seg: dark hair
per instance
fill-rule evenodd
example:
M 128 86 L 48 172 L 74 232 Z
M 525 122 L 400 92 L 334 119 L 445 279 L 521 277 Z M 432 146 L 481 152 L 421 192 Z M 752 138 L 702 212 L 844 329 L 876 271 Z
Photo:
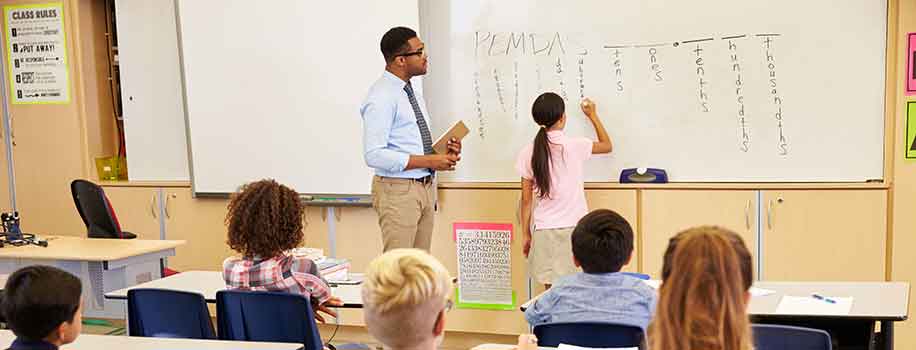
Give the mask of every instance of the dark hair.
M 276 256 L 287 250 L 297 247 L 303 239 L 303 230 L 302 218 L 304 206 L 297 192 L 271 179 L 265 179 L 242 186 L 239 192 L 233 195 L 228 205 L 226 220 L 228 227 L 228 245 L 248 258 L 256 257 L 269 258 Z
M 742 284 L 746 290 L 750 288 L 753 282 L 753 264 L 751 255 L 741 236 L 728 229 L 716 226 L 701 226 L 682 231 L 670 239 L 663 257 L 662 280 L 668 279 L 674 266 L 672 262 L 676 248 L 681 240 L 686 236 L 694 234 L 698 232 L 708 232 L 724 236 L 729 241 L 736 253 L 740 264 L 740 272 L 742 280 Z
M 62 324 L 73 322 L 81 302 L 82 285 L 79 279 L 66 271 L 50 266 L 35 265 L 22 268 L 14 272 L 8 279 L 4 288 L 3 295 L 2 310 L 9 327 L 17 337 L 30 341 L 42 340 L 47 337 Z
M 564 115 L 565 109 L 565 104 L 561 96 L 551 92 L 547 92 L 540 95 L 534 102 L 532 108 L 532 115 L 535 122 L 540 126 L 534 140 L 531 163 L 534 180 L 540 198 L 549 198 L 551 189 L 551 179 L 550 170 L 552 162 L 550 148 L 551 143 L 548 138 L 547 133 L 547 129 L 554 125 Z
M 381 39 L 380 48 L 386 62 L 390 62 L 399 54 L 408 49 L 408 41 L 413 38 L 417 38 L 417 33 L 412 29 L 405 27 L 394 27 L 386 32 Z
M 573 254 L 585 273 L 603 273 L 618 272 L 626 264 L 632 253 L 634 242 L 634 236 L 631 226 L 624 218 L 614 211 L 606 209 L 599 209 L 591 212 L 579 220 L 572 234 L 572 246 Z

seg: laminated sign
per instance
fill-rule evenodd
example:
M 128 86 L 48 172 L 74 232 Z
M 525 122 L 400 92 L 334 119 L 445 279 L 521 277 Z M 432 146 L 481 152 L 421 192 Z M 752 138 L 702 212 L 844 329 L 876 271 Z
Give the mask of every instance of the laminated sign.
M 458 262 L 458 274 L 457 307 L 499 310 L 514 310 L 515 294 L 512 289 L 511 278 L 511 256 L 512 224 L 484 223 L 453 223 L 454 237 L 456 243 Z
M 8 73 L 11 100 L 12 104 L 69 104 L 69 82 L 63 16 L 63 3 L 47 3 L 45 4 L 36 4 L 4 6 L 4 12 Z

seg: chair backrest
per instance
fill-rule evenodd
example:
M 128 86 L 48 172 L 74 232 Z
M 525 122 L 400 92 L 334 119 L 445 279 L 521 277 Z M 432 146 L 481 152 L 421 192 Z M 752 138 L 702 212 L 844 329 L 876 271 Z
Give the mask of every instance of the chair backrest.
M 323 346 L 318 331 L 310 301 L 307 296 L 278 292 L 260 292 L 233 290 L 217 291 L 217 325 L 219 339 L 226 340 L 282 342 L 292 342 L 304 344 L 305 350 L 322 350 Z
M 211 318 L 204 297 L 198 293 L 159 289 L 130 289 L 128 293 L 128 324 L 130 336 L 181 338 L 204 339 L 215 339 Z
M 557 347 L 560 343 L 590 348 L 641 347 L 645 335 L 641 328 L 633 326 L 609 323 L 587 322 L 572 322 L 568 323 L 553 323 L 534 326 L 534 333 L 538 340 L 538 345 L 544 347 Z
M 71 182 L 71 191 L 74 202 L 80 216 L 87 228 L 87 233 L 90 238 L 122 238 L 121 229 L 110 203 L 101 187 L 89 181 L 78 179 Z
M 760 350 L 831 350 L 831 337 L 826 331 L 817 329 L 791 326 L 763 324 L 753 324 L 752 327 L 755 349 Z

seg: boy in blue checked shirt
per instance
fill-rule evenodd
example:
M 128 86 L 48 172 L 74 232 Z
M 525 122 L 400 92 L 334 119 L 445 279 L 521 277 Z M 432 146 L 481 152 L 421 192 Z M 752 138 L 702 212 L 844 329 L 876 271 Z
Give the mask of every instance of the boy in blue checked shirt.
M 599 209 L 588 214 L 578 222 L 572 234 L 572 247 L 575 264 L 584 271 L 562 278 L 530 306 L 525 312 L 526 320 L 533 326 L 549 323 L 566 322 L 604 322 L 635 326 L 646 329 L 655 310 L 656 302 L 656 295 L 654 290 L 639 279 L 620 272 L 621 268 L 630 262 L 633 249 L 633 230 L 625 219 L 615 212 L 605 209 Z

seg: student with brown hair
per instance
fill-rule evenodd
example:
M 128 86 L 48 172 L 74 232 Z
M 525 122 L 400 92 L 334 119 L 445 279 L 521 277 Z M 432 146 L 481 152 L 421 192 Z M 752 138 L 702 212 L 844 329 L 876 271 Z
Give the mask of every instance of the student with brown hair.
M 7 325 L 17 337 L 9 348 L 11 350 L 55 350 L 65 344 L 71 343 L 78 337 L 82 327 L 82 304 L 81 300 L 82 288 L 81 282 L 76 276 L 57 268 L 49 266 L 34 265 L 21 268 L 10 275 L 3 290 L 2 312 L 6 318 Z
M 229 289 L 237 289 L 259 291 L 280 291 L 309 296 L 317 310 L 336 317 L 336 313 L 327 307 L 341 305 L 341 300 L 331 296 L 331 289 L 321 276 L 315 263 L 308 258 L 294 255 L 290 251 L 300 245 L 303 239 L 302 222 L 304 206 L 297 192 L 271 179 L 266 179 L 244 185 L 230 200 L 226 221 L 228 228 L 228 245 L 242 256 L 230 257 L 223 262 L 223 276 Z M 325 321 L 316 311 L 315 317 L 320 321 Z
M 520 225 L 524 240 L 523 252 L 528 259 L 528 274 L 532 279 L 549 287 L 560 277 L 578 272 L 578 268 L 573 263 L 571 235 L 576 223 L 588 212 L 584 188 L 584 163 L 594 154 L 610 153 L 612 149 L 612 143 L 597 113 L 595 104 L 589 98 L 582 101 L 580 107 L 595 129 L 598 141 L 582 137 L 570 137 L 563 134 L 566 123 L 566 106 L 563 98 L 551 91 L 538 96 L 532 107 L 532 116 L 539 129 L 532 143 L 521 149 L 516 162 L 516 170 L 520 174 L 522 192 Z
M 750 296 L 749 289 L 753 281 L 751 256 L 740 236 L 726 229 L 712 226 L 703 226 L 682 231 L 670 240 L 664 258 L 659 300 L 655 317 L 649 329 L 648 341 L 651 349 L 678 350 L 752 350 L 752 339 L 749 320 L 746 311 Z

